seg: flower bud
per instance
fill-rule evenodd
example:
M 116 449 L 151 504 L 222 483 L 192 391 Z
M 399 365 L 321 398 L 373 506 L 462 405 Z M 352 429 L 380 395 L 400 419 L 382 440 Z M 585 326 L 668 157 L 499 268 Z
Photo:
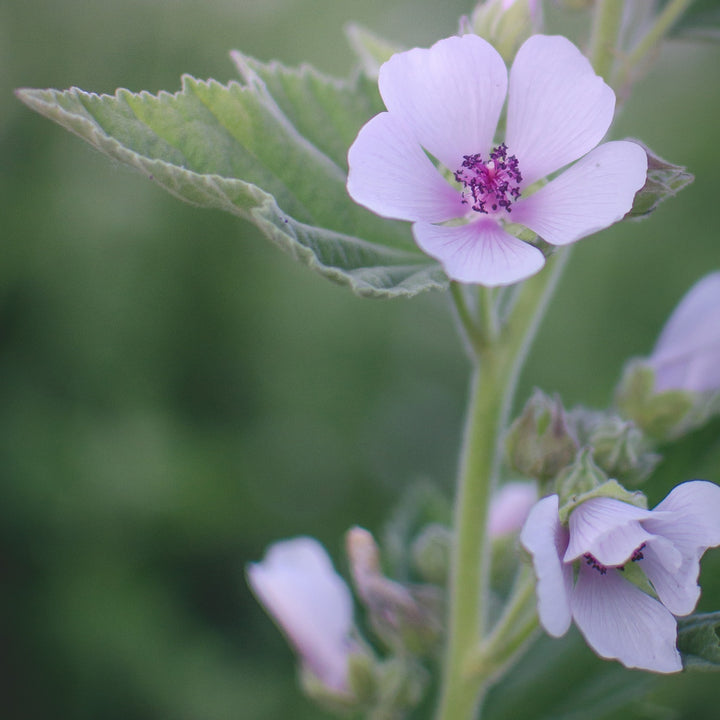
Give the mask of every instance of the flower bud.
M 720 411 L 720 323 L 717 318 L 720 311 L 720 271 L 706 276 L 693 286 L 674 310 L 663 329 L 650 357 L 632 362 L 627 366 L 616 394 L 616 402 L 621 411 L 649 435 L 661 441 L 673 439 L 703 424 L 708 417 Z
M 531 35 L 539 31 L 542 23 L 541 4 L 538 0 L 486 0 L 478 5 L 468 20 L 461 26 L 461 30 L 472 32 L 489 41 L 507 62 L 511 61 L 520 45 Z
M 523 525 L 531 508 L 538 501 L 538 491 L 535 482 L 522 482 L 518 481 L 504 484 L 496 492 L 491 499 L 489 510 L 487 530 L 488 536 L 492 539 L 498 539 L 519 532 Z
M 444 587 L 447 582 L 452 544 L 452 531 L 447 527 L 438 523 L 432 523 L 425 527 L 415 539 L 412 544 L 411 549 L 412 558 L 414 567 L 425 581 Z
M 352 527 L 346 535 L 346 546 L 354 583 L 358 594 L 367 609 L 370 622 L 377 635 L 391 648 L 407 650 L 413 654 L 426 655 L 435 649 L 439 640 L 442 627 L 442 596 L 438 588 L 428 585 L 405 585 L 387 578 L 381 573 L 378 548 L 371 534 L 362 528 Z
M 655 372 L 655 391 L 659 393 L 670 390 L 680 390 L 700 393 L 720 390 L 720 272 L 714 272 L 704 277 L 691 288 L 674 310 L 664 327 L 648 362 Z
M 262 562 L 250 564 L 247 568 L 247 578 L 252 591 L 286 636 L 300 658 L 304 687 L 315 687 L 315 695 L 324 694 L 345 702 L 353 700 L 348 674 L 352 654 L 364 652 L 353 638 L 353 605 L 350 590 L 341 577 L 335 572 L 328 554 L 320 543 L 310 537 L 299 537 L 278 542 L 269 547 Z
M 628 482 L 640 483 L 648 477 L 660 460 L 660 456 L 650 451 L 649 443 L 634 422 L 623 419 L 617 415 L 600 412 L 589 411 L 581 408 L 573 410 L 569 416 L 569 421 L 580 443 L 593 448 L 593 459 L 602 470 L 610 477 L 618 477 Z
M 525 476 L 536 478 L 542 482 L 553 479 L 562 469 L 572 462 L 577 450 L 577 443 L 568 430 L 565 413 L 559 399 L 552 399 L 537 389 L 526 405 L 522 413 L 511 425 L 506 440 L 506 446 L 509 464 L 515 470 Z

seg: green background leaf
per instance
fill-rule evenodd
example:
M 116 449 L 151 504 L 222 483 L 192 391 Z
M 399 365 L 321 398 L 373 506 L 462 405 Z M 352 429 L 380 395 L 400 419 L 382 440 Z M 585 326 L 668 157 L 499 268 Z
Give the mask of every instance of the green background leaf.
M 683 657 L 684 666 L 689 669 L 711 670 L 720 671 L 720 612 L 711 613 L 694 615 L 678 619 L 678 647 Z

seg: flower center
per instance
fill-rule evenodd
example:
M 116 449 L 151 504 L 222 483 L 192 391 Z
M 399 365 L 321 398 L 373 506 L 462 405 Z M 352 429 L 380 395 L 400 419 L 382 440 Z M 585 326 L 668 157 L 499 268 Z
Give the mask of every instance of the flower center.
M 517 158 L 513 155 L 507 156 L 507 146 L 503 143 L 492 150 L 488 162 L 483 162 L 481 154 L 465 155 L 461 168 L 454 173 L 455 180 L 463 185 L 462 202 L 471 206 L 472 211 L 487 214 L 503 208 L 510 214 L 513 201 L 517 200 L 520 194 L 519 184 L 522 180 Z
M 605 575 L 609 567 L 602 564 L 590 553 L 587 553 L 583 555 L 587 565 L 598 571 L 601 575 Z M 638 562 L 644 558 L 643 550 L 646 546 L 646 543 L 642 543 L 638 548 L 634 550 L 630 558 L 630 562 Z M 613 566 L 622 572 L 625 568 L 624 564 L 619 566 Z

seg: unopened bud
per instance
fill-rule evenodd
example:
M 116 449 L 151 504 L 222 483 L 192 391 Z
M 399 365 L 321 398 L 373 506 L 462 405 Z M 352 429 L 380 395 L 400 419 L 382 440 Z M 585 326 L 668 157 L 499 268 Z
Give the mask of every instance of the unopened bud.
M 553 479 L 560 471 L 573 461 L 577 450 L 577 443 L 568 428 L 564 410 L 559 399 L 552 399 L 537 389 L 526 405 L 522 413 L 511 425 L 506 440 L 507 455 L 510 466 L 524 476 L 536 478 L 542 482 Z

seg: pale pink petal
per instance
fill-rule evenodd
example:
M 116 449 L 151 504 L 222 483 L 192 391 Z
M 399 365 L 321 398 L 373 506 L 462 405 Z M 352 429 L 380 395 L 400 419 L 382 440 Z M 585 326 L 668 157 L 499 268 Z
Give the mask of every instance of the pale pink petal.
M 538 499 L 538 491 L 535 482 L 516 481 L 507 483 L 501 486 L 491 499 L 488 522 L 488 535 L 492 538 L 500 537 L 520 530 L 528 516 L 529 511 Z
M 715 272 L 704 277 L 690 289 L 675 309 L 663 329 L 649 362 L 655 370 L 655 389 L 659 392 L 674 389 L 701 392 L 720 389 L 720 272 Z
M 572 598 L 572 613 L 576 623 L 589 645 L 602 657 L 618 660 L 629 668 L 637 668 L 662 673 L 678 672 L 683 668 L 676 646 L 677 626 L 673 615 L 661 604 L 624 579 L 619 571 L 610 569 L 605 575 L 586 565 L 581 565 Z
M 531 510 L 520 535 L 521 543 L 532 556 L 537 581 L 538 612 L 542 625 L 549 634 L 555 637 L 561 636 L 567 632 L 571 622 L 570 598 L 572 590 L 573 566 L 563 564 L 562 557 L 568 542 L 568 531 L 561 525 L 558 514 L 558 495 L 552 495 L 542 499 Z
M 574 45 L 564 37 L 536 35 L 528 39 L 519 50 L 511 69 L 506 142 L 511 153 L 517 156 L 526 186 L 544 177 L 586 154 L 600 142 L 612 121 L 615 104 L 614 93 L 594 71 L 590 63 Z
M 681 566 L 672 571 L 668 568 L 661 550 L 657 550 L 654 542 L 650 542 L 642 551 L 644 557 L 638 562 L 653 586 L 661 602 L 666 606 L 669 611 L 678 616 L 687 615 L 693 611 L 699 598 L 701 590 L 697 583 L 699 572 L 699 563 L 697 557 L 684 557 Z
M 622 219 L 632 207 L 635 194 L 646 183 L 647 157 L 645 152 L 638 144 L 626 141 L 616 141 L 601 145 L 555 179 L 527 198 L 522 198 L 513 206 L 512 220 L 530 228 L 548 242 L 555 245 L 569 244 L 600 230 Z
M 461 193 L 446 182 L 409 131 L 401 121 L 387 113 L 382 113 L 369 121 L 361 130 L 348 153 L 349 173 L 347 184 L 348 192 L 356 202 L 385 217 L 413 221 L 440 222 L 464 215 L 467 209 L 461 202 Z
M 322 545 L 312 538 L 301 537 L 272 544 L 262 562 L 248 565 L 247 576 L 251 589 L 285 634 L 309 669 L 327 686 L 338 691 L 346 690 L 348 660 L 351 649 L 350 633 L 353 625 L 352 597 L 346 584 L 334 570 L 330 559 Z
M 589 553 L 601 564 L 607 566 L 620 566 L 631 558 L 635 550 L 653 537 L 643 529 L 639 521 L 651 517 L 651 512 L 611 498 L 599 497 L 585 501 L 571 512 L 569 521 L 570 541 L 564 557 L 564 562 L 571 562 Z
M 425 149 L 452 171 L 459 169 L 464 155 L 482 154 L 485 159 L 489 152 L 507 88 L 507 70 L 501 57 L 491 45 L 476 35 L 466 35 L 441 40 L 428 49 L 417 48 L 395 55 L 381 67 L 379 75 L 379 89 L 388 110 L 407 124 Z
M 707 548 L 720 545 L 720 486 L 710 482 L 697 480 L 683 483 L 675 487 L 667 497 L 653 510 L 650 518 L 642 523 L 649 532 L 666 537 L 685 554 L 695 554 L 699 557 Z
M 417 244 L 428 254 L 441 262 L 448 277 L 459 282 L 480 284 L 491 287 L 515 283 L 536 273 L 545 264 L 541 251 L 507 233 L 494 220 L 484 219 L 457 226 L 437 226 L 424 223 L 414 224 L 413 231 Z

